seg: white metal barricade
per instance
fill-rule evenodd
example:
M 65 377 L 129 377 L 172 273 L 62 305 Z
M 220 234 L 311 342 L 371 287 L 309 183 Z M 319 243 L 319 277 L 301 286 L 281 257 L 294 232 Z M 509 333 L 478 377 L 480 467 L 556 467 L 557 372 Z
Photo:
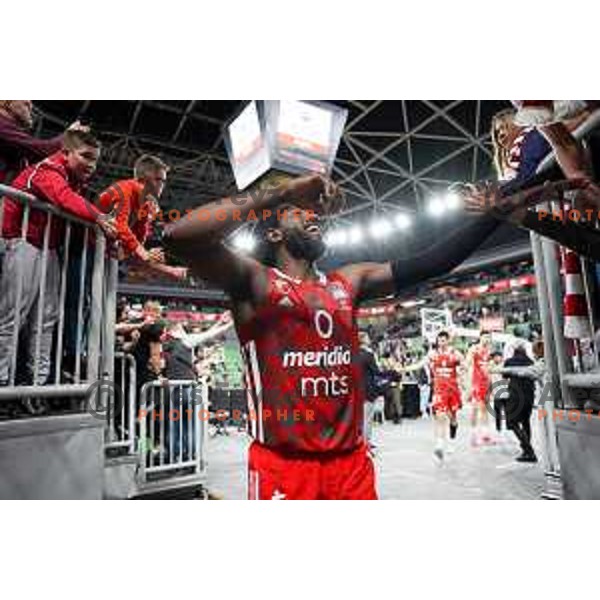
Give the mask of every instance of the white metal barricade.
M 108 256 L 105 236 L 98 226 L 66 213 L 32 195 L 0 184 L 0 196 L 18 204 L 22 210 L 20 236 L 4 240 L 5 252 L 2 258 L 3 284 L 6 288 L 0 303 L 0 342 L 2 346 L 0 360 L 0 401 L 34 398 L 86 398 L 90 393 L 90 386 L 101 380 L 113 380 L 114 330 L 117 278 L 117 260 Z M 29 239 L 29 225 L 34 218 L 40 224 L 40 214 L 45 215 L 41 247 L 34 246 Z M 58 224 L 64 227 L 56 248 L 49 247 L 53 228 Z M 70 354 L 73 360 L 68 377 L 64 373 L 64 354 Z M 27 369 L 23 380 L 17 379 L 22 366 L 21 354 L 27 355 Z M 73 244 L 77 235 L 79 246 L 74 250 Z
M 131 454 L 135 453 L 136 427 L 136 395 L 137 391 L 136 378 L 136 365 L 134 357 L 130 354 L 118 351 L 115 355 L 114 384 L 110 390 L 106 413 L 105 450 L 124 450 Z
M 139 407 L 136 419 L 139 425 L 139 437 L 137 445 L 140 466 L 139 477 L 142 484 L 161 477 L 172 477 L 176 475 L 204 475 L 206 468 L 206 432 L 209 415 L 208 410 L 208 386 L 203 382 L 199 383 L 189 380 L 147 382 L 141 389 Z

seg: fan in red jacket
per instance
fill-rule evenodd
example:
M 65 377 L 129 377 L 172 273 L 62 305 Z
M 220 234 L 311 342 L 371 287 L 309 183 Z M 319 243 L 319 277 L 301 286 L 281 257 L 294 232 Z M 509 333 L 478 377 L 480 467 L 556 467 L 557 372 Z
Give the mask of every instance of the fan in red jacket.
M 54 215 L 47 229 L 48 213 L 36 208 L 30 208 L 24 240 L 22 232 L 25 211 L 22 204 L 13 198 L 5 197 L 2 233 L 7 244 L 0 281 L 0 386 L 14 380 L 15 373 L 11 371 L 11 362 L 15 352 L 13 336 L 17 313 L 20 327 L 28 326 L 27 345 L 27 366 L 33 383 L 44 384 L 49 377 L 52 336 L 60 309 L 59 304 L 60 267 L 57 251 L 64 237 L 64 220 Z M 114 223 L 81 196 L 78 192 L 95 170 L 100 151 L 100 143 L 88 131 L 71 129 L 65 133 L 63 150 L 35 165 L 26 168 L 13 182 L 13 186 L 84 220 L 97 224 L 109 235 L 114 235 Z M 46 260 L 44 264 L 44 239 L 46 228 L 48 232 Z M 43 318 L 38 319 L 38 306 Z M 20 299 L 16 292 L 20 286 Z
M 164 252 L 160 249 L 147 250 L 144 245 L 150 233 L 152 222 L 159 210 L 158 203 L 167 179 L 168 167 L 160 158 L 152 155 L 143 155 L 134 162 L 134 178 L 118 181 L 99 195 L 98 204 L 105 213 L 115 213 L 118 240 L 124 258 L 132 257 L 140 261 L 147 269 L 176 280 L 186 279 L 188 269 L 164 264 Z

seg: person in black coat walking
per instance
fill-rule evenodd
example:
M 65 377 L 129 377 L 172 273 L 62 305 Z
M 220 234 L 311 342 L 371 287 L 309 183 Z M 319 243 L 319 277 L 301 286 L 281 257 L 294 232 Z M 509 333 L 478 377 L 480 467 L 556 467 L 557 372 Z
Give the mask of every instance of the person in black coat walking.
M 507 428 L 513 431 L 521 446 L 522 454 L 516 459 L 520 462 L 537 462 L 537 458 L 531 443 L 531 416 L 533 408 L 535 393 L 535 381 L 530 378 L 511 372 L 512 367 L 531 367 L 534 363 L 527 355 L 524 347 L 520 345 L 515 347 L 513 356 L 505 361 L 504 366 L 508 369 L 502 373 L 508 378 L 508 398 L 506 404 L 506 412 Z

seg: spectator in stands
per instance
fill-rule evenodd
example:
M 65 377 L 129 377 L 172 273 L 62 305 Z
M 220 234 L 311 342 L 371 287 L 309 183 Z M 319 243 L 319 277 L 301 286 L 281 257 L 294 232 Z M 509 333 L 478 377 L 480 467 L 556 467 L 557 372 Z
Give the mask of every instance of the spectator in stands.
M 493 119 L 491 135 L 494 152 L 494 162 L 502 190 L 509 193 L 521 187 L 535 176 L 538 168 L 547 155 L 553 152 L 566 177 L 570 179 L 585 177 L 590 172 L 584 149 L 571 133 L 590 115 L 589 109 L 583 109 L 580 114 L 568 121 L 561 121 L 537 127 L 521 127 L 515 123 L 516 109 L 509 109 L 496 114 Z
M 364 419 L 364 438 L 370 449 L 374 449 L 372 442 L 372 431 L 374 404 L 380 394 L 378 383 L 381 373 L 374 353 L 371 347 L 369 335 L 364 331 L 359 334 L 360 347 L 357 360 L 362 370 L 363 377 L 362 381 L 365 388 Z
M 3 236 L 7 243 L 7 251 L 0 281 L 0 386 L 9 382 L 11 358 L 17 350 L 13 341 L 13 331 L 18 311 L 20 328 L 27 329 L 25 339 L 30 381 L 36 384 L 46 384 L 50 373 L 52 337 L 59 313 L 59 288 L 60 270 L 58 253 L 64 237 L 64 220 L 54 216 L 49 224 L 47 212 L 33 207 L 29 212 L 26 239 L 20 239 L 24 210 L 22 204 L 11 198 L 4 198 Z M 65 133 L 62 150 L 37 164 L 26 168 L 12 183 L 15 188 L 33 194 L 39 199 L 81 219 L 99 225 L 107 235 L 115 235 L 114 222 L 92 206 L 78 192 L 94 173 L 100 152 L 100 143 L 90 132 L 82 129 L 71 129 Z M 17 307 L 17 288 L 21 290 L 20 303 Z M 45 240 L 47 244 L 46 263 L 43 262 Z M 36 361 L 36 340 L 40 341 Z M 41 322 L 37 319 L 39 307 L 41 311 Z M 38 306 L 43 297 L 43 307 Z M 45 280 L 45 289 L 40 288 Z
M 160 302 L 153 300 L 147 300 L 144 304 L 142 308 L 142 313 L 143 317 L 146 322 L 153 322 L 160 319 L 162 315 L 162 308 Z
M 8 185 L 15 176 L 31 163 L 36 162 L 62 149 L 63 134 L 49 139 L 42 139 L 32 136 L 29 132 L 33 124 L 32 109 L 32 102 L 28 100 L 2 100 L 0 104 L 0 184 Z M 0 270 L 1 268 L 1 259 L 4 253 L 4 242 L 0 236 Z M 2 228 L 2 201 L 0 197 L 0 231 Z M 76 122 L 70 128 L 80 128 L 80 124 Z
M 147 250 L 144 245 L 150 233 L 152 223 L 159 211 L 159 201 L 166 183 L 168 171 L 167 165 L 158 157 L 147 154 L 142 156 L 135 162 L 133 178 L 116 182 L 99 196 L 99 205 L 104 212 L 109 213 L 114 212 L 116 217 L 117 231 L 117 238 L 120 243 L 120 259 L 134 258 L 139 261 L 148 269 L 176 280 L 184 280 L 187 276 L 187 268 L 166 265 L 163 251 L 159 248 Z
M 214 360 L 215 350 L 211 342 L 196 348 L 196 353 L 195 372 L 198 379 L 204 379 L 211 388 L 214 381 L 214 375 L 212 367 Z
M 228 313 L 224 313 L 218 322 L 207 330 L 196 334 L 187 333 L 181 323 L 173 323 L 168 327 L 165 344 L 165 374 L 168 380 L 193 382 L 197 379 L 194 367 L 194 350 L 198 347 L 217 338 L 233 327 L 233 321 Z M 170 398 L 170 409 L 179 411 L 180 418 L 182 422 L 182 437 L 179 436 L 179 422 L 169 419 L 168 438 L 173 441 L 173 459 L 180 458 L 180 443 L 183 443 L 183 460 L 188 460 L 188 449 L 192 446 L 192 455 L 194 446 L 187 437 L 194 432 L 194 426 L 188 411 L 197 405 L 196 399 L 192 397 L 192 386 L 177 386 Z M 168 451 L 172 448 L 169 440 Z
M 197 403 L 193 393 L 195 388 L 190 384 L 196 380 L 193 364 L 193 351 L 185 342 L 186 333 L 181 323 L 172 323 L 167 329 L 164 346 L 165 352 L 165 374 L 167 379 L 171 381 L 188 381 L 189 385 L 178 385 L 172 389 L 169 397 L 168 414 L 168 419 L 166 451 L 168 461 L 182 460 L 186 461 L 192 458 L 195 452 L 195 446 L 194 425 L 197 420 L 193 417 Z M 188 456 L 190 449 L 192 456 Z M 173 456 L 169 455 L 172 449 Z M 177 418 L 172 417 L 177 414 Z
M 494 155 L 494 163 L 499 181 L 503 188 L 516 187 L 534 176 L 538 167 L 542 161 L 551 151 L 549 144 L 544 137 L 537 129 L 521 127 L 515 124 L 514 120 L 516 109 L 507 109 L 496 114 L 492 119 L 491 136 Z
M 402 417 L 402 373 L 401 375 L 402 364 L 401 360 L 391 352 L 387 352 L 381 357 L 382 377 L 388 382 L 385 388 L 384 398 L 391 410 L 393 424 L 400 424 Z
M 2 100 L 0 104 L 0 184 L 9 184 L 13 177 L 25 168 L 30 163 L 36 162 L 52 154 L 61 150 L 63 141 L 63 134 L 49 139 L 41 139 L 31 135 L 29 131 L 33 126 L 32 105 L 31 100 Z M 76 123 L 72 127 L 78 128 L 80 124 Z
M 161 321 L 155 320 L 146 320 L 143 325 L 139 328 L 139 337 L 132 352 L 136 362 L 136 366 L 138 393 L 145 383 L 158 379 L 162 374 L 162 343 L 164 331 L 164 325 Z
M 125 299 L 121 298 L 118 303 L 117 308 L 117 315 L 115 327 L 117 350 L 125 352 L 132 352 L 140 336 L 140 330 L 144 322 L 134 322 L 129 319 L 129 305 Z
M 536 172 L 546 155 L 552 151 L 564 175 L 572 183 L 562 186 L 563 190 L 577 189 L 575 208 L 583 211 L 600 209 L 600 187 L 591 180 L 591 166 L 582 145 L 572 134 L 573 129 L 589 116 L 588 111 L 573 122 L 558 122 L 532 129 L 523 130 L 512 123 L 511 111 L 493 121 L 492 136 L 496 158 L 496 170 L 501 184 L 499 189 L 491 189 L 487 186 L 475 186 L 464 194 L 467 207 L 473 212 L 488 212 L 494 216 L 548 237 L 584 256 L 600 260 L 600 236 L 595 228 L 568 219 L 556 221 L 552 214 L 527 209 L 539 203 L 547 192 L 544 185 L 545 175 L 537 176 Z M 593 116 L 598 119 L 598 112 Z

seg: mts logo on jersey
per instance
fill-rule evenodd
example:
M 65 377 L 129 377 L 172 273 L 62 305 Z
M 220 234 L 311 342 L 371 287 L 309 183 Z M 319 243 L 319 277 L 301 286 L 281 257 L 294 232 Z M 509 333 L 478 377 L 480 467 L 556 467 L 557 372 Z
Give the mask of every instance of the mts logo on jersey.
M 299 380 L 300 387 L 299 392 L 302 397 L 345 396 L 349 393 L 350 379 L 349 375 L 336 372 L 340 367 L 349 367 L 352 362 L 352 352 L 350 347 L 346 345 L 326 345 L 318 350 L 303 350 L 285 351 L 282 356 L 282 365 L 284 369 L 299 369 L 302 374 Z M 314 314 L 313 328 L 321 340 L 332 340 L 334 331 L 334 320 L 331 314 L 323 309 L 317 309 Z M 320 368 L 320 375 L 312 376 L 304 373 L 313 368 Z M 327 369 L 327 375 L 322 373 Z
M 254 319 L 239 331 L 245 362 L 249 407 L 257 413 L 256 421 L 250 423 L 252 434 L 261 442 L 282 448 L 312 452 L 354 448 L 361 435 L 362 393 L 355 360 L 358 347 L 358 336 L 353 303 L 354 293 L 350 283 L 336 272 L 304 280 L 292 278 L 273 268 L 269 273 L 268 291 L 263 305 L 257 308 Z

